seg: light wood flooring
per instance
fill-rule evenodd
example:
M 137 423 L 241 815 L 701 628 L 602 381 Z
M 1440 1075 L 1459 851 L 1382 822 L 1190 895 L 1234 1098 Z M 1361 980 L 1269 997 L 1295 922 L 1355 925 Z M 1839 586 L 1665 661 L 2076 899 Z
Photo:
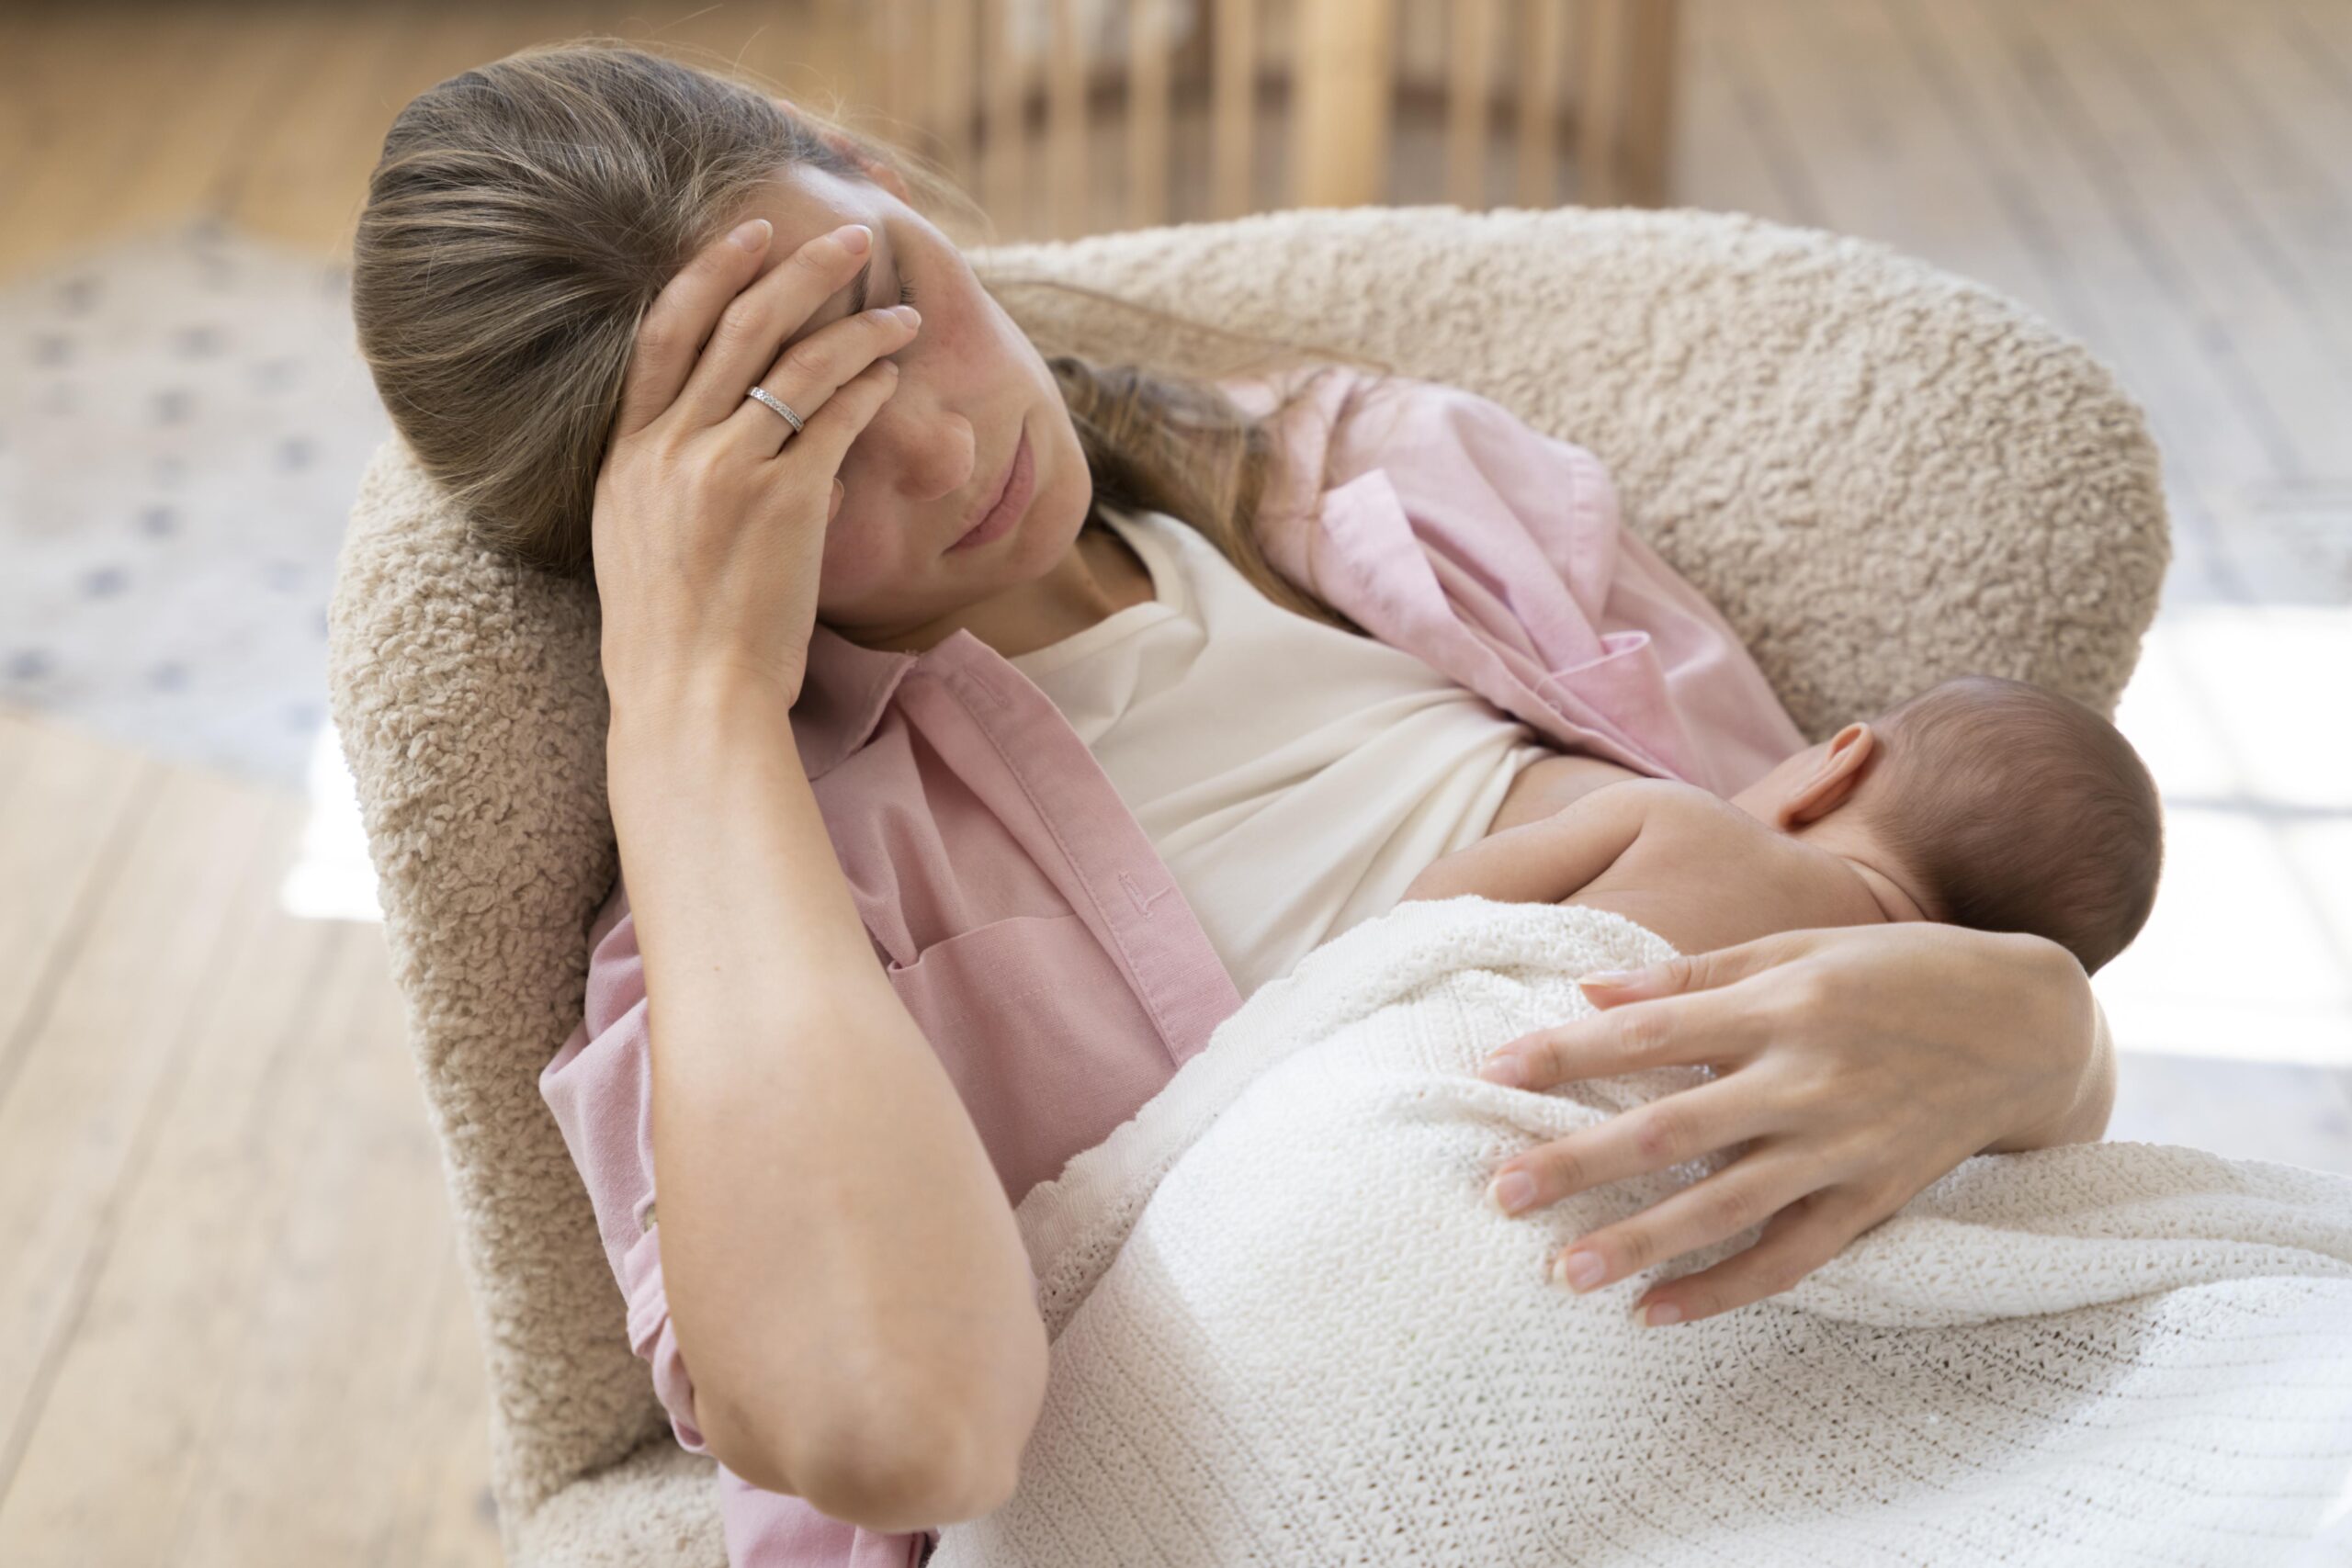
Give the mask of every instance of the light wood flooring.
M 410 1065 L 378 927 L 291 918 L 274 898 L 301 827 L 301 801 L 123 751 L 28 714 L 0 711 L 0 950 L 13 961 L 0 1017 L 0 1564 L 480 1564 L 497 1561 L 477 1342 L 448 1229 L 437 1154 Z M 2148 406 L 2165 451 L 2179 542 L 2166 615 L 2278 604 L 2341 615 L 2352 598 L 2352 7 L 2343 0 L 1695 0 L 1688 6 L 1678 200 L 1872 235 L 2006 290 L 2091 344 Z M 852 6 L 194 5 L 0 5 L 0 282 L 63 254 L 203 210 L 325 254 L 341 254 L 383 125 L 413 91 L 526 41 L 590 29 L 686 38 L 748 59 L 792 89 L 860 90 Z M 2352 1081 L 2341 1069 L 2179 1056 L 2131 1057 L 2111 1134 L 2352 1170 Z M 2338 835 L 2352 825 L 2344 779 L 2283 796 L 2253 770 L 2188 806 L 2220 823 Z M 1397 126 L 1393 202 L 1440 200 L 1442 125 Z M 2310 879 L 2281 893 L 2329 963 L 2352 966 L 2352 915 Z M 2303 672 L 2313 702 L 2342 700 L 2339 669 Z

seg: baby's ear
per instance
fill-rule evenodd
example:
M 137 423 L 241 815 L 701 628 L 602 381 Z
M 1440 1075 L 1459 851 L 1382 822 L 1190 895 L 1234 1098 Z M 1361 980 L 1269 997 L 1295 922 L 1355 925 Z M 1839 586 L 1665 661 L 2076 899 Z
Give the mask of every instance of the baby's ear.
M 1876 734 L 1867 723 L 1856 722 L 1844 727 L 1830 741 L 1817 764 L 1783 802 L 1779 816 L 1780 826 L 1793 828 L 1820 819 L 1849 801 L 1877 749 Z

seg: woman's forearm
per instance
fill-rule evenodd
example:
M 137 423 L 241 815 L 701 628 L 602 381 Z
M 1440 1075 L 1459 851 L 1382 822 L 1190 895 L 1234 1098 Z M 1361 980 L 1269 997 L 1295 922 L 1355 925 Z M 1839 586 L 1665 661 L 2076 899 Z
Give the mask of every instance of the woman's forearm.
M 611 807 L 645 970 L 653 1078 L 652 1126 L 665 1285 L 679 1345 L 710 1416 L 787 1488 L 873 1529 L 910 1529 L 918 1497 L 982 1512 L 1006 1488 L 1044 1397 L 1046 1344 L 1024 1249 L 1001 1180 L 948 1076 L 877 963 L 802 767 L 781 693 L 718 682 L 634 707 L 616 697 L 608 749 Z

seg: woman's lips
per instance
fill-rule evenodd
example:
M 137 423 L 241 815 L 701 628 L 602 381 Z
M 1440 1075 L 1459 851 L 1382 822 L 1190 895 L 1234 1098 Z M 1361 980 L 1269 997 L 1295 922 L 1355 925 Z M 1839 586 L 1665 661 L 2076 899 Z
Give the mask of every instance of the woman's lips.
M 969 531 L 948 548 L 952 551 L 984 546 L 1008 533 L 1023 513 L 1032 497 L 1034 479 L 1032 455 L 1024 424 L 1014 455 L 1010 474 L 1003 493 L 987 515 Z

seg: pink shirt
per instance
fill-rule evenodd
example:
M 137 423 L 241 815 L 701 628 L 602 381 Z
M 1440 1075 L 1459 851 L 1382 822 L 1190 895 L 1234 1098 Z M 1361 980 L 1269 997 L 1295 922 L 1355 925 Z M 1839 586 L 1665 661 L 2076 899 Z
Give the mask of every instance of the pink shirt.
M 961 629 L 922 653 L 866 650 L 819 624 L 792 728 L 814 795 L 879 962 L 954 1081 L 1012 1202 L 1133 1114 L 1240 1004 L 1238 993 L 1163 862 L 1085 746 L 1041 691 L 988 645 Z M 1613 487 L 1592 454 L 1532 429 L 1496 401 L 1442 383 L 1406 379 L 1386 384 L 1345 367 L 1328 376 L 1283 428 L 1295 462 L 1261 506 L 1260 529 L 1272 564 L 1386 643 L 1418 656 L 1561 747 L 1730 794 L 1804 741 L 1723 617 L 1620 522 Z M 583 1020 L 542 1072 L 539 1087 L 582 1172 L 627 1309 L 627 1331 L 684 1448 L 706 1453 L 664 1296 L 654 1201 L 647 1002 L 634 921 L 618 881 L 593 925 Z M 909 1568 L 926 1556 L 936 1531 L 880 1535 L 824 1516 L 802 1499 L 758 1490 L 718 1467 L 725 1539 L 732 1568 Z M 1224 385 L 1252 413 L 1272 407 L 1275 383 L 1247 378 Z

